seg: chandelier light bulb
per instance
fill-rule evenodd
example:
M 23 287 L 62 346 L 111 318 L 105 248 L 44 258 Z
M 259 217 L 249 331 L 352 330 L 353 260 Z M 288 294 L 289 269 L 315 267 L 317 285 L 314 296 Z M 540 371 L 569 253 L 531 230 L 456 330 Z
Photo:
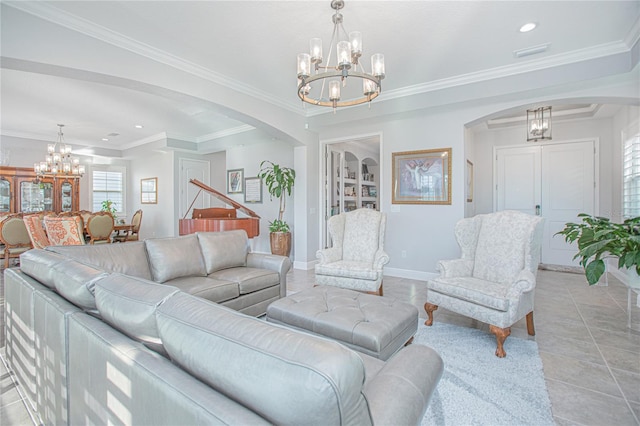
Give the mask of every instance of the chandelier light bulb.
M 376 77 L 383 79 L 385 76 L 385 69 L 384 54 L 377 53 L 371 56 L 372 74 Z
M 310 77 L 311 65 L 311 56 L 306 53 L 298 53 L 297 64 L 298 64 L 297 73 L 298 78 L 304 79 Z
M 337 43 L 337 49 L 338 69 L 351 69 L 351 49 L 349 41 L 341 41 Z
M 311 62 L 317 64 L 321 64 L 323 59 L 322 40 L 319 38 L 313 38 L 310 40 L 310 44 Z
M 340 99 L 340 93 L 341 91 L 340 86 L 340 82 L 335 80 L 330 82 L 329 87 L 329 99 L 332 101 L 336 101 Z
M 362 36 L 361 32 L 357 31 L 352 31 L 354 32 L 349 33 L 349 40 L 351 48 L 351 56 L 353 64 L 357 64 L 359 58 L 362 54 Z

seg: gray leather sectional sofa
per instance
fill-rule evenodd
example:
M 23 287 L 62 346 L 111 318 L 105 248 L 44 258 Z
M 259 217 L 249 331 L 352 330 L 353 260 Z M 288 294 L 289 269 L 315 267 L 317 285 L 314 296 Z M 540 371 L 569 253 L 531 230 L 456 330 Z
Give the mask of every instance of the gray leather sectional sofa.
M 272 324 L 242 312 L 260 315 L 267 300 L 285 295 L 288 260 L 269 255 L 247 254 L 243 265 L 237 264 L 226 238 L 240 238 L 232 233 L 206 234 L 109 246 L 61 247 L 30 251 L 22 255 L 20 268 L 5 269 L 6 356 L 29 400 L 44 424 L 132 424 L 136 425 L 255 424 L 419 424 L 442 373 L 442 360 L 432 349 L 412 344 L 385 362 L 354 351 L 334 341 Z M 277 294 L 267 284 L 272 270 L 277 270 Z M 213 289 L 202 284 L 205 277 L 214 281 Z M 194 241 L 202 247 L 197 252 L 192 251 Z

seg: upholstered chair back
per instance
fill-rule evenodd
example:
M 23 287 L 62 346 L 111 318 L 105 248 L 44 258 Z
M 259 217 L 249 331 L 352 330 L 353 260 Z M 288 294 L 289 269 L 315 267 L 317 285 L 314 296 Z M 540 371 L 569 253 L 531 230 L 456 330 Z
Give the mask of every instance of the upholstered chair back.
M 32 244 L 34 248 L 42 249 L 50 245 L 49 240 L 43 226 L 43 220 L 37 213 L 32 215 L 24 216 L 23 219 L 26 228 Z
M 114 219 L 111 213 L 107 212 L 98 212 L 93 214 L 92 214 L 87 223 L 87 231 L 90 237 L 89 244 L 94 244 L 97 242 L 102 242 L 111 243 L 111 237 L 114 227 Z
M 31 246 L 31 241 L 23 220 L 23 214 L 15 214 L 7 217 L 3 220 L 0 230 L 0 236 L 4 244 L 9 247 Z
M 132 230 L 133 233 L 138 233 L 140 228 L 142 217 L 143 211 L 141 210 L 137 210 L 134 214 L 132 218 L 132 222 L 131 223 L 133 227 Z
M 462 258 L 474 259 L 472 276 L 484 280 L 506 284 L 514 281 L 522 269 L 528 269 L 535 275 L 538 267 L 542 235 L 542 218 L 538 216 L 533 216 L 517 211 L 508 210 L 489 214 L 480 215 L 459 221 L 456 227 L 455 234 L 462 251 Z
M 367 262 L 372 262 L 377 251 L 383 248 L 386 223 L 386 215 L 378 211 L 371 209 L 358 209 L 351 212 L 331 217 L 328 224 L 333 246 L 342 248 L 342 260 L 348 261 Z
M 85 243 L 83 235 L 84 228 L 81 216 L 57 217 L 46 216 L 44 219 L 46 232 L 51 245 L 80 245 Z

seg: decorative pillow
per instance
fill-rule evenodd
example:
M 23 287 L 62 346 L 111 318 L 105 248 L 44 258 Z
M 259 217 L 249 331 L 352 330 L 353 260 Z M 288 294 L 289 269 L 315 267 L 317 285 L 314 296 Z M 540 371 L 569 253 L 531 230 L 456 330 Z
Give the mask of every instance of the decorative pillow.
M 216 232 L 200 232 L 196 233 L 200 244 L 206 267 L 206 273 L 209 274 L 224 269 L 246 266 L 246 259 L 249 251 L 247 233 L 243 230 L 232 230 L 234 231 Z
M 197 236 L 194 234 L 175 238 L 169 238 L 149 239 L 144 242 L 146 248 L 153 281 L 163 283 L 175 278 L 191 276 L 207 276 L 206 271 Z
M 141 342 L 155 351 L 165 354 L 158 332 L 155 315 L 156 309 L 170 297 L 180 290 L 175 287 L 135 278 L 120 274 L 113 274 L 97 282 L 95 289 L 96 305 L 103 320 L 133 339 Z
M 49 240 L 52 245 L 77 245 L 84 244 L 83 231 L 83 224 L 82 220 L 79 216 L 63 217 L 54 217 L 46 216 L 44 219 L 46 232 Z
M 42 220 L 37 214 L 35 215 L 24 216 L 23 219 L 32 243 L 34 247 L 40 249 L 44 248 L 50 245 L 46 232 L 45 232 L 42 224 Z

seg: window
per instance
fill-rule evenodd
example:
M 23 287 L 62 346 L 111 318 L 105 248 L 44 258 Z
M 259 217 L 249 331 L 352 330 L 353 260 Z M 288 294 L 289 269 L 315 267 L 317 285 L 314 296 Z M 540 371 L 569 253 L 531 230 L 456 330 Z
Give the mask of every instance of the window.
M 622 202 L 623 206 L 623 215 L 624 219 L 640 216 L 640 132 L 624 134 L 623 139 L 623 197 Z
M 94 212 L 102 210 L 102 201 L 111 200 L 119 215 L 126 214 L 125 197 L 125 189 L 124 185 L 125 179 L 125 168 L 120 169 L 110 168 L 103 170 L 98 170 L 94 169 L 92 172 L 92 206 Z

